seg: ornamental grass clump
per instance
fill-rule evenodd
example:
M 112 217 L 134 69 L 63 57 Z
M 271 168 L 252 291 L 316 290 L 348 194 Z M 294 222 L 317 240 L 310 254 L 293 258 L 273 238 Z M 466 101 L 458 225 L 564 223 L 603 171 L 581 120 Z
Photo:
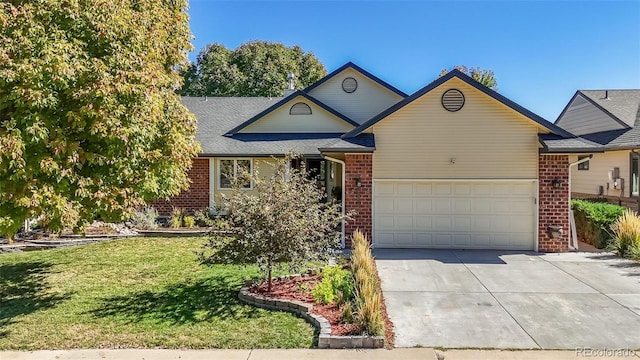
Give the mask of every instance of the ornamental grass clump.
M 613 247 L 619 256 L 635 258 L 640 258 L 640 217 L 628 208 L 613 224 L 611 227 L 614 237 Z
M 382 312 L 382 303 L 383 299 L 374 261 L 369 243 L 362 232 L 356 231 L 353 235 L 353 250 L 351 255 L 352 265 L 352 270 L 354 274 L 356 295 L 356 319 L 363 332 L 372 336 L 380 336 L 384 334 L 384 322 Z

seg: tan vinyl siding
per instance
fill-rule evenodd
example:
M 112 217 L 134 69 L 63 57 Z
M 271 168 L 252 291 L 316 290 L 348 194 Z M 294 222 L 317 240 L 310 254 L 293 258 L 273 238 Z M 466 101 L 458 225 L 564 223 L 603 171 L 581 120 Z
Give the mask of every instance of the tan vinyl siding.
M 456 78 L 453 78 L 374 125 L 373 129 L 376 139 L 376 149 L 373 159 L 374 179 L 534 179 L 538 177 L 537 166 L 539 145 L 537 136 L 539 125 Z M 465 99 L 465 106 L 459 112 L 449 112 L 441 106 L 441 97 L 443 92 L 454 87 L 463 92 Z M 451 158 L 455 158 L 455 164 L 451 163 Z
M 362 123 L 381 112 L 402 99 L 402 97 L 371 80 L 367 77 L 352 69 L 348 68 L 343 71 L 309 92 L 310 95 L 338 111 L 358 123 Z M 352 93 L 346 93 L 342 88 L 342 81 L 348 77 L 352 77 L 357 80 L 358 85 L 356 91 Z
M 620 196 L 620 190 L 614 189 L 611 183 L 608 192 L 606 186 L 609 181 L 608 176 L 608 170 L 618 167 L 620 172 L 620 176 L 624 181 L 624 192 L 623 197 L 629 197 L 630 180 L 630 150 L 623 150 L 621 151 L 612 151 L 593 154 L 593 158 L 589 162 L 589 170 L 578 170 L 577 166 L 572 167 L 571 172 L 571 191 L 576 193 L 593 194 L 594 196 L 598 194 L 598 185 L 604 186 L 604 195 L 613 196 Z M 570 157 L 570 161 L 574 162 L 578 160 L 578 156 L 574 155 Z
M 299 96 L 293 99 L 240 131 L 242 133 L 307 133 L 311 132 L 316 133 L 343 133 L 351 130 L 355 127 L 304 98 Z M 290 115 L 289 112 L 292 106 L 299 102 L 306 103 L 311 109 L 312 115 Z
M 273 164 L 276 162 L 270 158 L 212 158 L 211 163 L 211 168 L 210 172 L 212 175 L 212 179 L 210 187 L 213 189 L 214 196 L 213 198 L 216 204 L 220 204 L 220 194 L 225 194 L 228 196 L 232 194 L 234 190 L 223 189 L 219 189 L 219 169 L 218 162 L 222 159 L 251 159 L 253 162 L 253 169 L 258 171 L 261 177 L 268 178 L 274 175 L 274 171 Z M 254 193 L 257 191 L 253 189 L 251 190 L 242 190 L 243 192 Z
M 613 130 L 624 129 L 625 127 L 613 119 L 579 94 L 573 100 L 562 117 L 558 120 L 557 124 L 566 130 L 576 135 L 580 135 Z

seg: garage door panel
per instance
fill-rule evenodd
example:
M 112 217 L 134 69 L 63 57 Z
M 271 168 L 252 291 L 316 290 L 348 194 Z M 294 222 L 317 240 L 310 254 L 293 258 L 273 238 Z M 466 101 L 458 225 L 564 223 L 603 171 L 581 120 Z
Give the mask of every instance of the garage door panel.
M 451 195 L 452 191 L 451 190 L 451 184 L 436 183 L 432 186 L 434 187 L 434 195 Z
M 534 200 L 536 185 L 535 181 L 474 181 L 462 182 L 416 181 L 375 181 L 374 212 L 374 242 L 377 247 L 417 247 L 440 248 L 498 249 L 513 249 L 530 250 L 534 248 L 536 206 Z
M 397 212 L 404 213 L 413 213 L 414 208 L 413 203 L 414 205 L 414 200 L 411 198 L 398 198 L 396 201 L 395 207 Z
M 375 218 L 375 223 L 377 228 L 383 230 L 387 230 L 394 229 L 395 227 L 395 216 L 391 216 L 377 215 Z
M 375 202 L 375 209 L 376 213 L 383 214 L 393 214 L 395 211 L 395 200 L 392 198 L 378 198 Z
M 471 194 L 472 190 L 471 189 L 472 185 L 470 184 L 454 184 L 454 194 L 457 195 L 467 195 Z
M 471 212 L 472 204 L 472 200 L 467 198 L 457 198 L 452 200 L 454 205 L 453 204 L 454 211 L 456 214 L 461 213 L 467 214 Z
M 411 230 L 414 228 L 413 223 L 414 218 L 411 214 L 407 216 L 397 216 L 396 219 L 396 228 L 399 229 L 407 229 Z
M 396 195 L 402 196 L 405 195 L 412 196 L 414 193 L 413 184 L 409 183 L 400 183 L 396 185 Z
M 419 216 L 415 216 L 415 225 L 414 229 L 417 230 L 428 230 L 432 228 L 433 227 L 432 222 L 432 217 L 430 216 L 423 216 L 417 215 Z
M 434 209 L 435 213 L 442 214 L 450 214 L 452 207 L 452 199 L 448 198 L 438 198 L 434 200 L 434 206 L 433 211 Z
M 431 195 L 432 193 L 432 185 L 430 184 L 419 183 L 415 184 L 415 194 L 418 195 Z
M 415 201 L 415 208 L 416 212 L 421 213 L 431 213 L 432 209 L 432 199 L 417 198 L 413 201 Z

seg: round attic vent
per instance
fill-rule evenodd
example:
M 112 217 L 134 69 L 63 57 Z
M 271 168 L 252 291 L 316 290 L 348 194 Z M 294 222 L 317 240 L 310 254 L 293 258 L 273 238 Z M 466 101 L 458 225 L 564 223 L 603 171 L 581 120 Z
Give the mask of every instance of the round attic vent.
M 343 80 L 342 85 L 342 89 L 347 93 L 352 93 L 356 91 L 358 85 L 356 79 L 352 77 L 348 77 Z
M 465 100 L 464 96 L 460 90 L 454 89 L 449 89 L 443 93 L 441 101 L 442 101 L 442 106 L 447 110 L 451 112 L 455 112 L 460 110 L 464 106 Z

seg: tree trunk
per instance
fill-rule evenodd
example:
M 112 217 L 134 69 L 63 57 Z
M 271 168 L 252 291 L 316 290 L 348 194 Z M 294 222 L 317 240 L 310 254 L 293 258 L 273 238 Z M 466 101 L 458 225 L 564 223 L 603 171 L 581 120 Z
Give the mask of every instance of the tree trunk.
M 7 234 L 6 236 L 7 242 L 9 245 L 13 244 L 14 240 L 14 234 Z

